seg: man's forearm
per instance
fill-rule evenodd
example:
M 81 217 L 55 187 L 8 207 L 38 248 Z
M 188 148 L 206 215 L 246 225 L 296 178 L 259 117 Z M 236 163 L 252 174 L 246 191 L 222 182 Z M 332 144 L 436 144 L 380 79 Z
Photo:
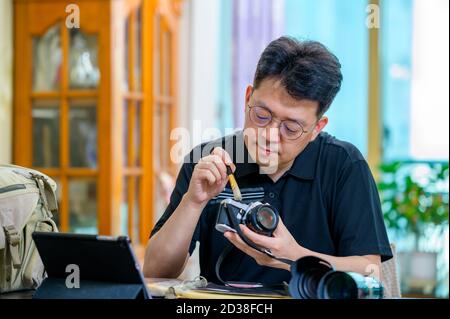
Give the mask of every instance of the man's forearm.
M 164 225 L 149 241 L 145 255 L 144 268 L 144 275 L 147 277 L 165 277 L 169 278 L 176 277 L 182 272 L 187 258 L 190 243 L 201 212 L 205 206 L 195 205 L 184 197 L 183 198 L 177 208 Z

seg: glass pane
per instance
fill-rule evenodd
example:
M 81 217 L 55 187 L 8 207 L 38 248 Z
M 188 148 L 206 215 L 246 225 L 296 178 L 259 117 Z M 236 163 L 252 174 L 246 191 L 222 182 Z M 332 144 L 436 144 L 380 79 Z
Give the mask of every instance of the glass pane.
M 411 118 L 410 153 L 413 158 L 419 160 L 426 160 L 449 161 L 449 81 L 449 64 L 448 60 L 449 54 L 449 18 L 448 14 L 449 8 L 449 3 L 436 1 L 427 2 L 413 1 L 413 23 L 411 27 L 414 31 L 412 40 L 413 46 L 411 55 L 412 59 L 411 96 Z M 441 50 L 430 50 L 433 44 L 443 42 Z M 433 129 L 429 129 L 432 122 Z
M 59 166 L 59 148 L 60 124 L 59 126 L 60 113 L 57 101 L 35 101 L 33 104 L 32 116 L 33 134 L 33 167 L 55 167 Z
M 97 157 L 98 153 L 97 148 L 97 110 L 95 101 L 91 100 L 87 100 L 85 101 L 72 101 L 70 105 L 70 110 L 69 114 L 70 122 L 70 165 L 73 167 L 84 167 L 97 168 Z
M 160 151 L 160 149 L 162 141 L 160 140 L 161 130 L 161 119 L 160 104 L 156 103 L 155 102 L 154 109 L 155 111 L 153 117 L 153 154 L 155 154 L 153 162 L 154 170 L 155 172 L 159 172 L 161 168 Z
M 153 222 L 157 222 L 163 213 L 167 204 L 164 199 L 164 188 L 162 185 L 162 180 L 164 175 L 163 165 L 161 157 L 161 148 L 164 141 L 161 139 L 164 135 L 162 129 L 162 121 L 161 104 L 156 103 L 154 107 L 155 107 L 155 113 L 153 123 L 153 136 L 155 137 L 153 140 L 153 153 L 155 154 L 153 162 L 153 168 L 155 172 L 153 183 L 155 188 L 154 193 L 156 194 L 155 199 L 153 203 L 153 207 L 155 214 Z
M 122 199 L 120 211 L 121 217 L 120 221 L 121 229 L 121 234 L 124 235 L 128 235 L 128 211 L 129 207 L 128 200 L 128 183 L 127 185 L 128 178 L 124 177 L 122 181 Z
M 123 141 L 123 146 L 122 150 L 123 158 L 123 162 L 125 167 L 132 166 L 141 166 L 141 147 L 142 149 L 141 140 L 142 133 L 141 130 L 141 102 L 127 102 L 125 99 L 123 107 L 123 131 L 122 135 Z M 133 139 L 131 147 L 133 147 L 134 155 L 130 162 L 129 157 L 130 148 L 129 143 L 129 138 L 130 116 L 133 116 Z M 128 103 L 132 103 L 136 105 L 133 109 L 129 107 Z
M 411 94 L 412 56 L 411 57 L 413 31 L 411 27 L 413 15 L 413 1 L 405 0 L 398 0 L 396 1 L 383 1 L 381 8 L 382 10 L 380 15 L 382 28 L 380 28 L 380 59 L 382 92 L 381 101 L 383 119 L 383 158 L 385 161 L 409 159 L 410 140 L 411 130 L 410 124 L 411 116 L 410 104 Z M 402 38 L 402 42 L 397 40 Z
M 133 218 L 133 238 L 130 239 L 135 243 L 139 243 L 139 192 L 140 180 L 137 176 L 135 179 L 134 177 L 135 189 L 134 201 Z
M 161 140 L 161 129 L 162 125 L 161 120 L 161 106 L 159 103 L 155 103 L 155 112 L 153 118 L 153 137 L 154 135 L 153 142 L 153 154 L 155 154 L 154 159 L 154 166 L 155 172 L 159 172 L 161 168 L 161 155 L 160 153 L 162 141 Z
M 124 100 L 123 105 L 123 129 L 122 134 L 123 142 L 122 146 L 123 146 L 122 150 L 123 162 L 124 167 L 126 167 L 129 165 L 128 160 L 128 151 L 129 153 L 128 146 L 128 126 L 129 128 L 128 121 L 129 121 L 128 102 L 127 100 Z
M 95 180 L 85 179 L 81 179 L 77 180 L 69 180 L 69 226 L 70 232 L 91 234 L 95 234 L 98 232 L 97 225 L 97 186 Z
M 160 63 L 161 65 L 160 56 L 160 23 L 161 25 L 160 17 L 157 13 L 155 16 L 154 23 L 154 32 L 153 37 L 155 40 L 153 44 L 153 76 L 155 80 L 153 82 L 153 91 L 156 96 L 160 95 L 160 86 L 161 88 L 160 81 Z
M 166 105 L 162 104 L 156 104 L 156 112 L 155 110 L 153 125 L 154 123 L 154 130 L 153 130 L 155 138 L 154 141 L 154 154 L 158 154 L 155 157 L 155 168 L 158 172 L 169 169 L 168 168 L 170 153 L 169 147 L 170 139 L 170 127 L 169 123 L 170 119 L 169 109 Z
M 134 131 L 134 152 L 135 156 L 134 165 L 139 167 L 141 164 L 141 148 L 142 150 L 141 141 L 141 103 L 137 101 L 136 106 L 136 113 Z
M 164 96 L 169 96 L 171 93 L 170 82 L 171 84 L 171 60 L 170 62 L 171 54 L 171 36 L 169 32 L 163 32 L 163 44 L 162 42 L 163 48 L 162 63 L 163 81 L 162 86 L 163 84 L 163 92 L 162 92 Z
M 170 157 L 169 159 L 170 152 L 169 148 L 170 144 L 170 116 L 169 112 L 170 108 L 166 105 L 162 105 L 161 110 L 161 129 L 160 134 L 161 144 L 160 153 L 161 151 L 160 158 L 161 156 L 162 169 L 167 170 L 169 169 L 169 165 Z
M 70 62 L 69 77 L 70 88 L 76 89 L 79 88 L 96 88 L 99 82 L 100 74 L 98 66 L 98 39 L 97 35 L 88 35 L 77 29 L 70 29 L 70 45 L 69 60 Z
M 325 1 L 285 0 L 285 17 L 280 21 L 285 21 L 285 29 L 283 33 L 299 39 L 313 39 L 322 43 L 334 53 L 339 58 L 345 79 L 340 90 L 327 113 L 329 120 L 326 131 L 342 140 L 350 142 L 358 148 L 363 155 L 367 155 L 368 145 L 367 137 L 368 129 L 367 121 L 369 117 L 367 104 L 369 83 L 368 84 L 369 28 L 361 27 L 368 16 L 366 12 L 368 2 L 364 0 L 350 1 L 330 0 Z M 233 71 L 233 79 L 232 90 L 236 92 L 253 75 L 255 59 L 259 56 L 260 44 L 270 39 L 272 33 L 263 28 L 255 28 L 250 32 L 240 32 L 238 45 L 234 50 Z M 258 25 L 265 15 L 261 13 L 247 18 L 246 15 L 238 14 L 237 19 L 240 30 L 251 21 L 249 25 Z M 237 108 L 238 101 L 244 98 L 243 93 L 234 94 L 233 101 Z M 243 116 L 238 116 L 235 125 L 240 126 L 243 122 Z M 381 23 L 380 33 L 386 26 Z M 236 108 L 237 115 L 242 113 Z M 347 17 L 343 20 L 344 12 Z M 272 28 L 273 32 L 278 28 Z
M 60 26 L 59 24 L 52 27 L 42 36 L 37 36 L 33 37 L 33 91 L 52 91 L 60 89 L 61 75 L 62 55 L 60 31 Z
M 127 18 L 125 22 L 124 29 L 124 59 L 123 63 L 124 67 L 123 80 L 123 90 L 128 92 L 129 88 L 129 65 L 128 61 L 129 57 L 129 18 Z
M 142 88 L 141 87 L 142 78 L 141 74 L 142 63 L 141 58 L 142 60 L 142 18 L 141 9 L 140 7 L 137 11 L 135 23 L 135 37 L 136 37 L 135 41 L 136 45 L 135 52 L 135 58 L 134 56 L 135 62 L 134 70 L 135 82 L 135 91 L 136 91 L 140 92 Z

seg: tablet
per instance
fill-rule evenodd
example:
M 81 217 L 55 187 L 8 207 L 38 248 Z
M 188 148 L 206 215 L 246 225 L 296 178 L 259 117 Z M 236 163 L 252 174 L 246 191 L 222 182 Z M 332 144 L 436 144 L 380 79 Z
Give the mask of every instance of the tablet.
M 49 289 L 58 290 L 59 294 L 84 297 L 104 298 L 127 298 L 131 291 L 138 292 L 145 298 L 150 298 L 140 266 L 132 249 L 129 238 L 125 236 L 112 237 L 114 236 L 88 235 L 64 233 L 34 232 L 32 236 L 48 276 L 41 286 L 45 287 L 45 295 L 51 294 L 55 296 L 55 292 L 47 291 Z M 75 269 L 79 276 L 80 287 L 73 289 L 65 284 L 69 274 L 73 276 Z M 36 294 L 38 298 L 43 294 L 39 288 Z M 46 281 L 50 283 L 44 285 Z

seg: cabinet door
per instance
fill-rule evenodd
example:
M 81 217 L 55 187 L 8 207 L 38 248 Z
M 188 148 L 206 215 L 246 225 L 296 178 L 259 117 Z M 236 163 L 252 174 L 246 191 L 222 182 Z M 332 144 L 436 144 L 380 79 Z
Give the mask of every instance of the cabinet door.
M 153 29 L 152 46 L 152 52 L 153 84 L 151 89 L 153 94 L 153 120 L 152 118 L 154 140 L 153 147 L 153 165 L 155 173 L 154 179 L 155 195 L 156 197 L 153 203 L 155 214 L 155 221 L 159 218 L 168 203 L 171 191 L 179 168 L 177 164 L 171 159 L 170 154 L 175 141 L 170 139 L 171 133 L 178 125 L 177 121 L 178 113 L 178 88 L 177 84 L 178 72 L 178 39 L 179 17 L 181 6 L 181 1 L 163 1 L 158 1 L 158 6 L 154 12 L 151 23 Z
M 122 234 L 128 235 L 134 242 L 145 242 L 149 235 L 141 236 L 144 221 L 142 217 L 144 212 L 149 213 L 149 208 L 145 206 L 143 194 L 143 180 L 144 176 L 143 153 L 147 151 L 142 141 L 143 124 L 144 120 L 142 109 L 150 97 L 143 92 L 143 42 L 144 38 L 143 25 L 144 12 L 145 8 L 143 1 L 135 0 L 124 4 L 124 13 L 122 26 L 123 30 L 123 49 L 122 108 L 122 136 L 123 146 L 122 150 L 123 166 L 121 209 L 121 216 L 120 221 Z
M 69 14 L 65 9 L 74 1 L 60 0 L 22 0 L 14 2 L 15 22 L 14 162 L 46 173 L 57 181 L 60 213 L 56 218 L 62 231 L 108 234 L 127 234 L 136 242 L 146 243 L 154 221 L 155 199 L 165 199 L 155 187 L 163 175 L 156 176 L 155 172 L 164 172 L 174 177 L 178 168 L 170 161 L 170 130 L 176 127 L 176 92 L 178 5 L 180 1 L 170 0 L 76 0 L 79 11 L 80 29 L 69 28 L 65 22 Z M 158 124 L 163 127 L 161 131 L 154 131 Z
M 170 159 L 170 149 L 173 143 L 170 139 L 170 133 L 177 125 L 177 94 L 176 96 L 178 25 L 180 5 L 181 1 L 170 0 L 155 0 L 151 1 L 133 0 L 124 2 L 122 7 L 123 17 L 123 66 L 121 83 L 122 95 L 121 107 L 122 121 L 122 151 L 123 165 L 121 213 L 121 230 L 137 242 L 146 243 L 151 229 L 156 219 L 167 204 L 168 193 L 172 191 L 164 185 L 170 185 L 169 179 L 174 180 L 178 168 Z
M 101 90 L 101 71 L 99 55 L 109 51 L 107 47 L 101 45 L 105 32 L 101 25 L 104 18 L 104 8 L 106 1 L 79 1 L 80 28 L 69 28 L 65 21 L 70 13 L 65 11 L 70 1 L 25 1 L 15 1 L 15 104 L 14 159 L 15 163 L 40 170 L 56 180 L 58 185 L 59 213 L 55 218 L 61 231 L 88 233 L 97 233 L 99 229 L 99 211 L 101 206 L 98 193 L 104 190 L 99 187 L 99 177 L 102 169 L 99 142 L 104 136 L 99 128 L 101 110 L 105 108 L 101 98 L 105 94 Z M 103 90 L 109 89 L 104 85 Z

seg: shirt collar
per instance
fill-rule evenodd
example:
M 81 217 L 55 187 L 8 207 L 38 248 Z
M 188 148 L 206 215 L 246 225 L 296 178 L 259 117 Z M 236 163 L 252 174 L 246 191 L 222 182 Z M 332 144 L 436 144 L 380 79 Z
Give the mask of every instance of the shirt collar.
M 310 180 L 313 180 L 315 176 L 316 166 L 320 148 L 320 141 L 321 136 L 319 134 L 316 139 L 308 144 L 302 152 L 298 155 L 288 173 L 298 178 Z

